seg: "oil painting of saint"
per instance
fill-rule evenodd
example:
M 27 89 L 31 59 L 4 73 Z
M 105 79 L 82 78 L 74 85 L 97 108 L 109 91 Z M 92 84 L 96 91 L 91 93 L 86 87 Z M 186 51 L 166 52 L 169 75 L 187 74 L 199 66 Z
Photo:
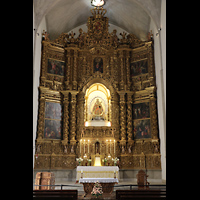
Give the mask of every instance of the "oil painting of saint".
M 143 61 L 138 61 L 130 64 L 131 72 L 131 76 L 136 76 L 142 74 L 148 73 L 148 61 L 146 60 L 141 60 Z
M 61 119 L 62 112 L 62 108 L 61 104 L 57 103 L 50 102 L 46 102 L 45 105 L 45 118 L 54 119 Z
M 61 121 L 59 120 L 45 120 L 44 138 L 47 139 L 61 139 Z
M 133 119 L 141 119 L 150 118 L 149 102 L 143 102 L 145 103 L 133 104 Z
M 61 139 L 61 135 L 62 113 L 62 107 L 60 103 L 46 102 L 45 105 L 45 120 L 44 137 L 46 139 Z
M 93 71 L 94 73 L 98 71 L 102 73 L 103 73 L 103 59 L 101 58 L 95 58 L 94 61 Z
M 47 73 L 53 74 L 57 75 L 64 76 L 65 67 L 65 63 L 63 61 L 59 61 L 51 59 L 48 59 L 48 64 Z
M 134 138 L 136 139 L 151 138 L 150 122 L 150 119 L 145 119 L 147 120 L 135 120 L 134 123 L 134 127 L 133 131 L 134 133 Z

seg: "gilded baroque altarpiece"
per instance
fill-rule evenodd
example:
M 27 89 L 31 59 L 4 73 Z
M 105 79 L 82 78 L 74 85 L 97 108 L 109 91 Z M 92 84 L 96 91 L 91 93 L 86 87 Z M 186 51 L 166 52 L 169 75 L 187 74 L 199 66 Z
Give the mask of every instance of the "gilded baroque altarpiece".
M 96 153 L 100 154 L 101 158 L 107 157 L 109 153 L 112 158 L 118 157 L 120 160 L 119 165 L 120 169 L 161 169 L 159 132 L 158 132 L 155 73 L 154 58 L 154 47 L 152 38 L 145 41 L 139 40 L 134 34 L 120 33 L 121 39 L 116 34 L 116 30 L 110 33 L 108 31 L 108 18 L 103 16 L 107 13 L 105 9 L 96 7 L 91 10 L 92 16 L 88 18 L 87 24 L 88 32 L 84 32 L 80 28 L 78 37 L 75 37 L 75 33 L 62 33 L 56 40 L 52 41 L 45 35 L 42 44 L 42 49 L 39 104 L 35 159 L 35 169 L 72 169 L 76 167 L 76 157 L 82 157 L 86 154 L 88 158 L 92 158 L 91 166 L 94 164 L 93 159 Z M 110 96 L 109 119 L 112 126 L 85 126 L 86 106 L 85 92 L 93 83 L 99 83 L 104 85 L 110 92 Z M 109 165 L 113 165 L 113 160 L 108 160 Z M 86 160 L 83 160 L 82 165 L 86 164 Z

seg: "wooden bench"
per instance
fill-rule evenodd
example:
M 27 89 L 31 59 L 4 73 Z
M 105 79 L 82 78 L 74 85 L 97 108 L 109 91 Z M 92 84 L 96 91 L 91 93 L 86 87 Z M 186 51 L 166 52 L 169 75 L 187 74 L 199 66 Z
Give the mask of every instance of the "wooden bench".
M 36 200 L 77 200 L 78 196 L 78 190 L 33 190 L 33 199 Z
M 152 189 L 144 190 L 139 189 L 141 190 L 116 190 L 116 199 L 119 200 L 123 200 L 130 199 L 139 200 L 143 199 L 154 200 L 152 199 L 161 200 L 166 199 L 166 189 L 162 189 L 156 190 Z

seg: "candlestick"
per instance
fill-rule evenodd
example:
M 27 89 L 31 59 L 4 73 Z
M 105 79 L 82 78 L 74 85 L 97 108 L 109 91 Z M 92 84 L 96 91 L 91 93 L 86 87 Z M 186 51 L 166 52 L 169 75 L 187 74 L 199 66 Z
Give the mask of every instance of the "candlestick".
M 81 146 L 82 138 L 80 141 L 80 156 L 81 154 Z
M 81 169 L 81 178 L 83 178 L 83 169 Z

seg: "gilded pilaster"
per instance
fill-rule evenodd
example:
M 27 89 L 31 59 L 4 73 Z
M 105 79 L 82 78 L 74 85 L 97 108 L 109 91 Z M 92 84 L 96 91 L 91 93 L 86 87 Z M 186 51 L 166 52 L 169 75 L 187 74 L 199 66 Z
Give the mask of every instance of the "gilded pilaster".
M 43 49 L 42 54 L 41 70 L 40 86 L 45 86 L 46 74 L 46 63 L 48 51 L 49 47 L 48 49 L 49 43 L 45 41 L 43 41 L 42 44 Z
M 39 140 L 43 139 L 44 133 L 44 125 L 45 109 L 45 91 L 49 89 L 47 89 L 45 88 L 40 86 L 39 88 L 40 90 L 40 96 L 39 111 L 38 124 L 37 139 L 38 140 Z
M 65 80 L 65 86 L 68 91 L 70 89 L 70 85 L 71 71 L 71 58 L 70 49 L 67 49 L 67 60 L 66 64 L 67 68 L 66 79 L 65 77 L 66 82 Z
M 126 80 L 127 86 L 127 90 L 130 90 L 131 86 L 130 77 L 131 79 L 130 74 L 130 51 L 126 51 L 126 78 L 127 82 Z
M 155 92 L 156 88 L 155 86 L 148 88 L 145 89 L 149 91 L 150 101 L 150 106 L 151 110 L 150 108 L 151 122 L 151 127 L 152 139 L 158 139 L 158 129 L 157 114 L 157 108 L 156 103 Z

